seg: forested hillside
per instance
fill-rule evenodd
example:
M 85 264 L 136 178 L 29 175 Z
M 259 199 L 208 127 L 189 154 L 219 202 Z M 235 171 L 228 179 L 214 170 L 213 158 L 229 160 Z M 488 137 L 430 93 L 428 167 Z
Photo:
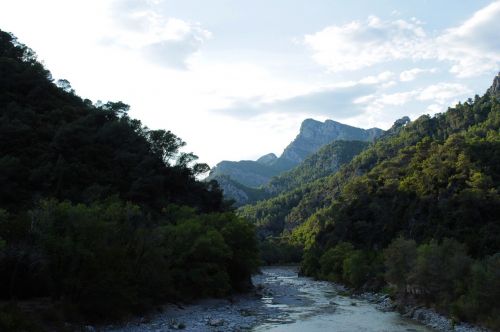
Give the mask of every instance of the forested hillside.
M 276 177 L 272 178 L 268 185 L 261 189 L 269 199 L 257 202 L 253 205 L 246 205 L 239 210 L 239 214 L 250 220 L 258 226 L 257 231 L 261 238 L 269 236 L 278 236 L 282 234 L 284 230 L 291 230 L 299 224 L 289 217 L 290 212 L 306 194 L 314 188 L 320 186 L 321 180 L 317 182 L 315 180 L 321 179 L 336 172 L 344 165 L 348 163 L 357 155 L 370 145 L 368 142 L 356 141 L 336 141 L 325 146 L 317 152 L 312 155 L 295 168 Z
M 389 133 L 365 150 L 337 173 L 309 185 L 245 210 L 259 224 L 270 224 L 280 226 L 284 223 L 299 225 L 288 237 L 288 241 L 306 247 L 302 266 L 303 272 L 316 277 L 343 282 L 357 288 L 381 289 L 387 281 L 394 295 L 405 299 L 410 294 L 419 302 L 434 306 L 439 311 L 450 313 L 459 319 L 478 321 L 495 329 L 500 329 L 498 298 L 500 289 L 500 105 L 498 88 L 494 84 L 484 96 L 471 99 L 433 117 L 423 116 L 412 122 L 398 121 Z
M 0 184 L 0 299 L 11 304 L 0 308 L 0 331 L 37 330 L 27 319 L 21 318 L 15 301 L 37 298 L 52 299 L 42 308 L 61 317 L 48 319 L 45 324 L 57 324 L 58 320 L 107 319 L 146 309 L 157 303 L 207 296 L 222 296 L 249 286 L 250 275 L 258 265 L 253 227 L 230 211 L 216 182 L 201 182 L 196 179 L 197 175 L 208 171 L 208 165 L 196 163 L 197 156 L 179 151 L 186 143 L 169 131 L 149 129 L 127 115 L 128 105 L 121 102 L 94 104 L 77 96 L 66 81 L 53 82 L 50 73 L 36 58 L 35 53 L 8 33 L 0 31 Z M 50 329 L 61 329 L 54 325 Z
M 268 192 L 273 195 L 276 195 L 289 190 L 294 189 L 318 179 L 334 173 L 340 169 L 340 167 L 349 162 L 362 151 L 369 146 L 370 143 L 366 141 L 360 141 L 338 140 L 324 146 L 318 151 L 308 157 L 296 167 L 291 170 L 280 175 L 272 178 L 264 188 Z
M 486 234 L 496 234 L 498 207 L 496 203 L 499 176 L 497 139 L 499 126 L 498 117 L 498 99 L 490 92 L 481 97 L 477 97 L 434 117 L 424 116 L 399 129 L 399 133 L 380 140 L 363 152 L 338 173 L 322 181 L 324 185 L 318 186 L 302 197 L 298 205 L 307 206 L 312 213 L 305 213 L 297 220 L 310 226 L 335 219 L 335 228 L 340 226 L 337 213 L 349 213 L 348 227 L 358 226 L 354 229 L 344 230 L 342 240 L 351 240 L 367 247 L 385 246 L 400 229 L 420 240 L 435 236 L 441 237 L 452 236 L 464 240 L 473 252 L 479 255 L 490 254 L 498 248 L 498 238 L 480 236 L 473 238 L 471 234 L 482 232 Z M 370 238 L 361 236 L 370 234 Z

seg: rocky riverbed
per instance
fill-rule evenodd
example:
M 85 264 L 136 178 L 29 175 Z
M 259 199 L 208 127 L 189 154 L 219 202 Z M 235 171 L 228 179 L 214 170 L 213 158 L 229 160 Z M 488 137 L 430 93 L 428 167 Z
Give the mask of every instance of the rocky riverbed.
M 388 297 L 382 295 L 369 293 L 353 297 L 345 296 L 345 290 L 342 286 L 298 276 L 296 267 L 264 267 L 261 274 L 253 277 L 253 282 L 256 287 L 255 291 L 250 294 L 236 296 L 230 299 L 206 300 L 183 306 L 167 305 L 158 314 L 139 318 L 122 326 L 108 326 L 99 330 L 110 332 L 169 331 L 180 330 L 197 332 L 206 331 L 284 331 L 288 332 L 299 331 L 315 332 L 327 330 L 349 332 L 360 331 L 383 332 L 398 332 L 402 331 L 415 332 L 446 331 L 479 332 L 484 330 L 465 325 L 453 326 L 449 320 L 427 309 L 421 308 L 409 308 L 406 317 L 393 311 L 394 305 Z

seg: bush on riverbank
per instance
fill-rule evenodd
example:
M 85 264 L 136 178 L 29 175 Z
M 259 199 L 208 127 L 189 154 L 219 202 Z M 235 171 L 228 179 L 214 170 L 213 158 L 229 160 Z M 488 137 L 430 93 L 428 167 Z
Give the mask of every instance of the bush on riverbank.
M 370 283 L 369 288 L 375 288 L 382 283 L 383 263 L 380 255 L 375 252 L 371 252 L 355 249 L 351 243 L 346 242 L 342 242 L 324 252 L 318 260 L 314 259 L 316 255 L 310 252 L 306 252 L 304 260 L 302 264 L 302 271 L 307 275 L 313 275 L 317 278 L 345 284 L 356 289 L 360 289 L 369 281 Z
M 392 284 L 401 297 L 409 293 L 420 302 L 434 305 L 437 310 L 454 316 L 462 320 L 482 323 L 494 329 L 500 329 L 500 307 L 498 303 L 500 288 L 500 255 L 498 254 L 475 260 L 468 256 L 464 245 L 452 239 L 445 239 L 440 243 L 433 241 L 416 246 L 414 241 L 398 238 L 392 242 L 385 251 L 386 280 Z
M 485 322 L 486 325 L 500 331 L 500 307 L 498 303 L 500 296 L 500 254 L 487 257 L 483 260 L 474 262 L 471 267 L 467 290 L 465 294 L 459 297 L 455 304 L 456 312 L 465 319 L 469 320 L 473 320 L 477 317 L 478 321 Z
M 296 264 L 300 263 L 302 257 L 303 251 L 302 246 L 291 243 L 287 238 L 275 237 L 276 238 L 270 237 L 259 241 L 259 247 L 260 257 L 264 265 Z
M 468 255 L 464 245 L 452 239 L 445 239 L 439 243 L 433 240 L 417 246 L 414 240 L 409 240 L 399 237 L 392 241 L 390 245 L 383 251 L 383 255 L 357 249 L 350 243 L 342 242 L 324 252 L 319 260 L 314 260 L 315 254 L 306 253 L 302 266 L 302 271 L 318 278 L 346 284 L 357 290 L 381 291 L 385 281 L 396 300 L 404 302 L 410 298 L 422 304 L 433 307 L 438 311 L 466 321 L 479 323 L 496 330 L 500 329 L 500 307 L 498 303 L 500 296 L 500 254 L 489 256 L 483 259 L 473 259 Z

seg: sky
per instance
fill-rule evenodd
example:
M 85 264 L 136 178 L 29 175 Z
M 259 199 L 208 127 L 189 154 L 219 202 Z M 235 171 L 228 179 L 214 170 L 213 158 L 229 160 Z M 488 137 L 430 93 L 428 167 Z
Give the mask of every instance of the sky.
M 330 119 L 358 127 L 388 129 L 396 119 L 406 116 L 414 119 L 423 114 L 436 114 L 476 94 L 483 95 L 500 69 L 500 0 L 252 0 L 0 0 L 0 29 L 13 33 L 20 41 L 33 49 L 55 78 L 68 80 L 78 95 L 95 101 L 122 101 L 132 106 L 129 115 L 150 128 L 170 130 L 187 142 L 186 150 L 193 152 L 211 166 L 222 160 L 253 160 L 272 151 L 278 155 L 298 133 L 302 121 L 307 118 L 321 120 Z

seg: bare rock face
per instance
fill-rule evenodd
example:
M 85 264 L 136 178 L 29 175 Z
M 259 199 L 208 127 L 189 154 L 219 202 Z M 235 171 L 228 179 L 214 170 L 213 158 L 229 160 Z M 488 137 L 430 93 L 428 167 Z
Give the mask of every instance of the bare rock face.
M 249 197 L 247 192 L 242 188 L 237 186 L 237 185 L 229 176 L 225 175 L 221 175 L 213 178 L 215 180 L 219 183 L 220 188 L 223 190 L 224 196 L 227 200 L 228 199 L 234 200 L 234 204 L 237 206 L 241 206 L 245 204 L 249 201 Z
M 492 95 L 500 95 L 500 71 L 497 76 L 494 79 L 492 85 L 488 90 L 488 92 Z
M 318 150 L 323 146 L 337 140 L 349 140 L 372 141 L 383 133 L 383 130 L 377 128 L 363 129 L 346 125 L 332 120 L 328 120 L 322 122 L 311 119 L 305 119 L 302 124 L 299 135 L 287 147 L 280 158 L 297 165 L 310 155 Z
M 272 165 L 277 158 L 278 160 L 278 158 L 274 153 L 270 153 L 260 157 L 257 161 L 258 163 L 266 165 Z

